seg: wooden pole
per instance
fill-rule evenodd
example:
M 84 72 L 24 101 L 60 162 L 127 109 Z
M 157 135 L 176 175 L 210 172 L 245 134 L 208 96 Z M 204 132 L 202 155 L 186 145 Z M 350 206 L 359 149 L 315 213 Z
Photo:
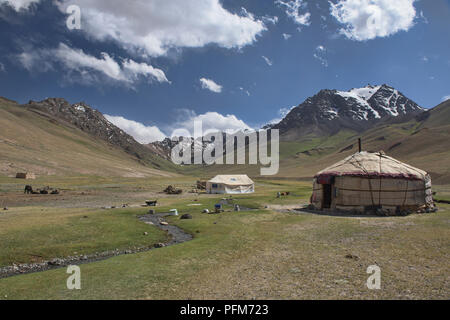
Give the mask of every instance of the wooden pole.
M 362 151 L 362 142 L 360 137 L 358 140 L 359 149 L 359 153 L 363 152 Z

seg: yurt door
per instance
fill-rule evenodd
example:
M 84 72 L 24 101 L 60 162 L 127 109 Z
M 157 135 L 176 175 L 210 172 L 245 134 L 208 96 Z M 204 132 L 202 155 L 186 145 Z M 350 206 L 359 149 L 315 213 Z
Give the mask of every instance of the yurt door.
M 323 203 L 322 207 L 325 208 L 331 208 L 332 198 L 332 185 L 330 184 L 324 184 L 322 185 L 323 189 Z

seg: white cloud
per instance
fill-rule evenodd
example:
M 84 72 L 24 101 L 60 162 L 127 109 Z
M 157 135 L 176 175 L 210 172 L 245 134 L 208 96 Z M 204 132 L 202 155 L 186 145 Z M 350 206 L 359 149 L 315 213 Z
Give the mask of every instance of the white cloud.
M 222 89 L 223 87 L 212 80 L 211 79 L 201 78 L 200 80 L 202 88 L 205 89 L 209 90 L 213 92 L 218 93 L 222 92 Z
M 6 72 L 6 69 L 3 63 L 0 62 L 0 72 Z
M 425 16 L 423 11 L 420 11 L 420 17 L 425 24 L 428 24 L 429 22 L 427 18 Z
M 224 8 L 219 0 L 139 0 L 134 1 L 112 0 L 62 0 L 59 4 L 60 10 L 65 12 L 67 5 L 73 4 L 82 7 L 83 23 L 83 30 L 93 38 L 101 41 L 112 39 L 125 48 L 144 55 L 154 56 L 163 56 L 172 48 L 195 47 L 202 47 L 208 44 L 214 44 L 226 48 L 240 48 L 253 43 L 256 39 L 266 28 L 262 20 L 255 19 L 253 15 L 244 10 L 241 15 L 231 13 Z
M 208 112 L 198 115 L 193 110 L 180 110 L 180 113 L 185 115 L 171 127 L 172 132 L 171 137 L 178 136 L 186 136 L 186 131 L 190 133 L 190 136 L 194 136 L 194 122 L 199 121 L 202 123 L 203 135 L 213 132 L 224 132 L 231 133 L 242 130 L 251 130 L 252 128 L 243 121 L 239 119 L 234 115 L 229 114 L 227 115 L 223 115 L 217 112 Z
M 40 0 L 0 0 L 0 4 L 5 4 L 11 6 L 14 10 L 18 11 L 23 10 L 28 10 L 32 4 L 40 2 Z
M 183 109 L 178 111 L 179 119 L 173 124 L 166 127 L 168 132 L 172 132 L 171 137 L 184 136 L 194 136 L 194 122 L 199 121 L 202 123 L 202 136 L 212 132 L 223 132 L 232 133 L 243 130 L 252 130 L 252 128 L 243 121 L 239 119 L 234 115 L 225 115 L 215 112 L 208 112 L 198 115 L 192 110 Z M 156 126 L 147 126 L 139 122 L 127 119 L 121 116 L 104 115 L 106 119 L 133 137 L 138 143 L 146 144 L 157 141 L 163 141 L 167 136 Z
M 84 70 L 89 70 L 101 72 L 108 77 L 120 81 L 127 81 L 127 79 L 123 73 L 119 64 L 111 57 L 106 53 L 101 53 L 101 59 L 87 54 L 81 49 L 73 49 L 64 44 L 60 44 L 58 48 L 54 50 L 55 58 L 64 64 L 69 69 L 81 72 Z
M 165 74 L 162 70 L 152 67 L 152 66 L 145 63 L 138 63 L 130 59 L 123 61 L 123 67 L 125 71 L 131 72 L 131 74 L 135 79 L 139 77 L 138 76 L 142 75 L 143 76 L 147 76 L 155 79 L 159 82 L 169 82 Z
M 330 2 L 331 15 L 335 17 L 340 23 L 346 26 L 340 29 L 340 33 L 350 39 L 359 41 L 370 40 L 379 37 L 386 37 L 394 34 L 400 31 L 408 31 L 414 24 L 414 19 L 416 16 L 416 11 L 413 4 L 415 0 L 340 0 L 335 4 Z
M 264 56 L 262 56 L 262 57 L 268 66 L 272 66 L 273 65 L 273 61 L 272 61 L 268 58 Z
M 287 16 L 291 18 L 297 24 L 304 26 L 308 26 L 311 24 L 310 19 L 311 15 L 310 12 L 300 13 L 301 10 L 305 10 L 307 3 L 303 0 L 292 0 L 286 1 L 278 0 L 274 3 L 281 7 L 285 7 L 286 12 Z
M 17 62 L 21 64 L 23 68 L 30 72 L 46 72 L 53 69 L 52 61 L 51 63 L 50 59 L 54 56 L 49 51 L 41 50 L 29 50 L 21 53 L 17 55 Z
M 269 23 L 274 25 L 278 23 L 279 18 L 276 16 L 270 17 L 272 16 L 265 16 L 261 18 L 263 19 L 262 20 L 265 24 L 269 24 Z
M 159 127 L 153 126 L 145 126 L 144 124 L 131 120 L 125 118 L 120 116 L 113 116 L 105 114 L 105 118 L 112 123 L 133 137 L 137 141 L 142 144 L 146 144 L 157 141 L 161 141 L 165 139 L 166 135 L 160 131 Z
M 450 100 L 450 95 L 446 95 L 448 96 L 444 96 L 442 99 L 442 101 L 445 101 Z
M 281 122 L 296 106 L 293 106 L 289 108 L 281 108 L 278 112 L 278 117 L 269 121 L 268 125 L 273 124 L 277 124 Z
M 70 72 L 75 72 L 81 79 L 87 83 L 102 81 L 102 77 L 98 77 L 98 75 L 117 81 L 131 85 L 138 81 L 141 77 L 159 82 L 169 82 L 164 72 L 145 63 L 138 63 L 130 59 L 124 60 L 120 63 L 106 53 L 102 53 L 100 58 L 87 54 L 82 49 L 74 49 L 61 43 L 56 49 L 29 49 L 18 55 L 18 59 L 22 66 L 29 71 L 35 70 L 44 72 L 52 69 L 55 62 L 60 63 Z
M 313 55 L 314 58 L 320 61 L 320 62 L 324 67 L 328 67 L 328 61 L 326 56 L 327 52 L 326 48 L 324 46 L 320 45 L 318 46 L 317 46 Z
M 252 95 L 250 93 L 250 92 L 242 87 L 239 87 L 239 90 L 243 92 L 248 96 Z
M 290 34 L 283 33 L 282 35 L 285 40 L 287 40 L 291 38 L 293 36 Z

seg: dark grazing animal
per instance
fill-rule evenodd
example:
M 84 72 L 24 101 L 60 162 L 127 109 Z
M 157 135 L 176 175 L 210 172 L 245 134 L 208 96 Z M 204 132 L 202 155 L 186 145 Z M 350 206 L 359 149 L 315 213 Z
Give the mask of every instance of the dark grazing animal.
M 31 194 L 33 193 L 33 189 L 32 186 L 28 185 L 26 185 L 24 190 L 24 194 Z

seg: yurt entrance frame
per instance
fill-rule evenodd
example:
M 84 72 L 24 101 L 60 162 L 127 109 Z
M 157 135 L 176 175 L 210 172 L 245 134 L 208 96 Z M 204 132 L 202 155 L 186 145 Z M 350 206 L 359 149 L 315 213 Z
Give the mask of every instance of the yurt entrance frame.
M 331 208 L 332 202 L 332 195 L 333 185 L 331 184 L 324 184 L 322 185 L 323 189 L 322 208 L 328 209 Z
M 321 185 L 322 187 L 322 191 L 321 208 L 324 209 L 331 209 L 333 204 L 333 192 L 335 189 L 335 177 L 333 176 L 323 176 L 318 179 L 317 183 Z

